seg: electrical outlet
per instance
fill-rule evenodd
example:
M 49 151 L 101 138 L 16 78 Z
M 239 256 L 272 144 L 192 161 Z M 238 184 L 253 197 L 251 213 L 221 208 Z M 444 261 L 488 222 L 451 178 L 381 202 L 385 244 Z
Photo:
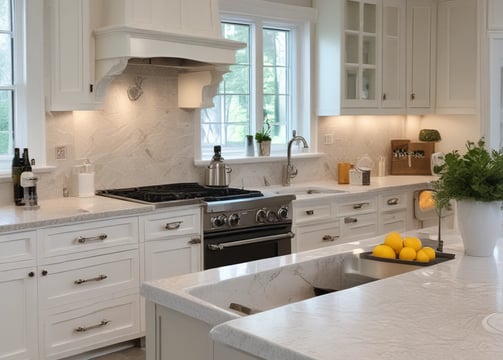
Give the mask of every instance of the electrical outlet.
M 325 134 L 324 137 L 324 144 L 327 145 L 332 145 L 334 141 L 333 139 L 333 135 L 331 134 Z
M 55 147 L 55 159 L 58 160 L 66 160 L 67 158 L 67 147 L 63 145 L 61 145 Z

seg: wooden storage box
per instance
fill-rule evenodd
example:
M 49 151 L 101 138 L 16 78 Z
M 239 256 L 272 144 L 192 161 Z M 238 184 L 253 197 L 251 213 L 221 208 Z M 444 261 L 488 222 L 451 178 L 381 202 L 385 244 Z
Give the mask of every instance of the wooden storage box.
M 395 175 L 431 175 L 431 169 L 430 164 L 431 160 L 431 156 L 434 151 L 434 142 L 421 142 L 417 143 L 406 140 L 391 140 L 391 165 L 390 174 Z

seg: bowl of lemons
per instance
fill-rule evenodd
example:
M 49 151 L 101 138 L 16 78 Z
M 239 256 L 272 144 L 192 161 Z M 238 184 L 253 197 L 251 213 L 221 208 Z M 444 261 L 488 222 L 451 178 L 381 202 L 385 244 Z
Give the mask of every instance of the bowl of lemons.
M 452 259 L 456 256 L 455 255 L 437 251 L 433 248 L 429 246 L 423 246 L 423 241 L 417 237 L 411 236 L 404 236 L 398 232 L 394 231 L 385 235 L 382 243 L 374 246 L 373 251 L 361 253 L 359 258 L 388 262 L 421 266 L 428 266 Z

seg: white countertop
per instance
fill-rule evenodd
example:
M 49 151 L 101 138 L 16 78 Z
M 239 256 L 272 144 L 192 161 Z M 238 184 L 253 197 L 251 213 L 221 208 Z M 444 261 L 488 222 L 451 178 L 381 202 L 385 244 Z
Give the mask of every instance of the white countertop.
M 36 210 L 26 210 L 21 206 L 8 206 L 0 207 L 0 233 L 12 231 L 31 229 L 39 227 L 70 223 L 74 222 L 99 219 L 117 216 L 132 215 L 152 211 L 154 206 L 141 204 L 98 196 L 85 198 L 69 197 L 39 201 L 40 208 Z
M 199 319 L 213 325 L 221 323 L 211 330 L 210 335 L 213 340 L 244 351 L 261 358 L 278 360 L 335 359 L 499 359 L 503 359 L 503 238 L 499 243 L 493 257 L 481 258 L 464 256 L 459 236 L 454 231 L 443 235 L 446 252 L 456 253 L 456 258 L 446 262 L 352 288 L 286 305 L 245 317 L 240 316 L 207 303 L 189 293 L 195 287 L 219 282 L 239 276 L 244 276 L 319 257 L 325 257 L 359 248 L 364 248 L 382 241 L 382 237 L 274 258 L 150 282 L 142 286 L 142 293 L 150 300 Z

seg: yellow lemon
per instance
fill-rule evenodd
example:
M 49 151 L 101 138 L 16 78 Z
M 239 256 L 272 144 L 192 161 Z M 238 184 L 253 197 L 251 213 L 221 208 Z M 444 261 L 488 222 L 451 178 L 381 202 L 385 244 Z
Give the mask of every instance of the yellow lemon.
M 422 249 L 418 251 L 416 255 L 416 261 L 419 262 L 423 262 L 425 263 L 430 261 L 429 255 L 427 253 L 424 249 Z
M 410 247 L 405 247 L 400 251 L 399 255 L 399 259 L 402 260 L 408 260 L 410 261 L 415 260 L 416 256 L 416 251 L 414 248 Z
M 372 253 L 373 256 L 385 258 L 395 259 L 396 257 L 395 251 L 389 246 L 387 245 L 381 244 L 375 246 Z
M 396 254 L 400 254 L 399 253 L 403 247 L 403 239 L 400 233 L 393 231 L 395 232 L 391 232 L 386 235 L 384 240 L 384 244 L 389 246 L 394 250 Z
M 404 247 L 408 247 L 412 248 L 416 251 L 418 251 L 422 248 L 422 244 L 421 240 L 416 237 L 405 237 L 403 244 Z
M 422 250 L 425 251 L 428 256 L 430 261 L 435 259 L 436 257 L 436 253 L 434 249 L 430 247 L 423 247 Z

